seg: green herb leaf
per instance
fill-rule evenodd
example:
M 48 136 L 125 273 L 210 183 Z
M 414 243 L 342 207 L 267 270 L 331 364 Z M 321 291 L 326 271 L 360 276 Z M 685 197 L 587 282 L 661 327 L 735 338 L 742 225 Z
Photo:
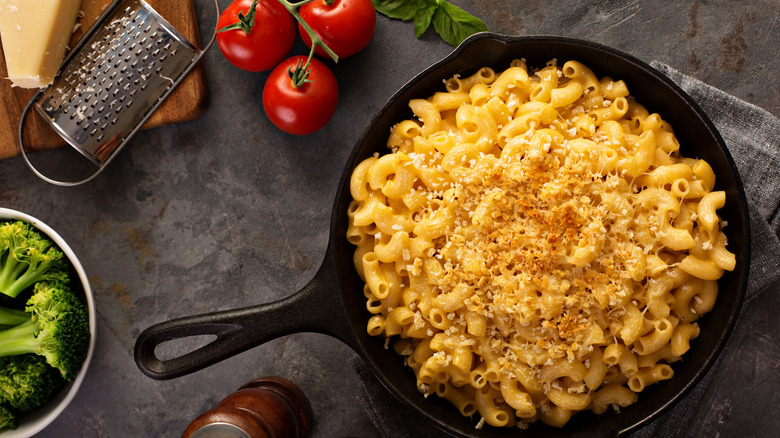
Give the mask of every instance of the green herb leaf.
M 419 0 L 414 15 L 414 25 L 416 38 L 420 38 L 430 26 L 433 15 L 438 6 L 436 0 Z
M 436 9 L 433 15 L 432 20 L 435 30 L 442 38 L 446 42 L 455 47 L 466 38 L 475 33 L 488 30 L 487 26 L 482 20 L 455 6 L 443 0 Z
M 397 19 L 405 21 L 413 20 L 416 38 L 420 38 L 433 22 L 435 31 L 440 35 L 443 40 L 453 46 L 457 46 L 461 41 L 472 34 L 482 31 L 488 31 L 487 27 L 483 21 L 445 0 L 372 0 L 376 11 L 392 19 Z
M 418 0 L 372 0 L 375 7 L 376 11 L 393 19 L 399 19 L 405 21 L 413 19 L 415 16 L 415 11 L 418 4 Z

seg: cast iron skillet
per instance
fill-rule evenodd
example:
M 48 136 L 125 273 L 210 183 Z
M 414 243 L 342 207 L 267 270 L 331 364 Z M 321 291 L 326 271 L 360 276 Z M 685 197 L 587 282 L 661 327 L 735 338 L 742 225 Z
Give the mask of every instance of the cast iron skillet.
M 671 81 L 640 60 L 611 48 L 585 41 L 561 37 L 519 37 L 482 33 L 468 38 L 449 55 L 421 73 L 400 89 L 376 115 L 353 150 L 342 175 L 331 218 L 330 238 L 324 261 L 316 275 L 302 290 L 280 301 L 238 309 L 186 317 L 154 325 L 141 333 L 135 345 L 136 362 L 143 373 L 155 379 L 170 379 L 197 371 L 270 340 L 295 332 L 316 332 L 334 336 L 354 349 L 391 393 L 417 411 L 430 422 L 444 431 L 463 437 L 533 436 L 619 436 L 646 423 L 684 395 L 706 372 L 722 348 L 737 318 L 747 282 L 750 238 L 748 212 L 741 182 L 732 159 L 716 129 L 694 102 Z M 674 364 L 675 378 L 644 390 L 637 403 L 616 413 L 597 415 L 586 412 L 578 413 L 561 431 L 536 423 L 526 433 L 517 429 L 474 428 L 476 421 L 465 418 L 447 402 L 434 397 L 425 398 L 417 391 L 413 374 L 391 349 L 385 349 L 383 338 L 367 336 L 366 324 L 370 315 L 366 310 L 361 281 L 354 271 L 352 259 L 354 247 L 346 241 L 347 209 L 350 202 L 349 177 L 355 165 L 376 152 L 387 153 L 386 142 L 391 125 L 412 116 L 407 104 L 411 98 L 427 97 L 443 89 L 443 80 L 457 73 L 465 77 L 484 65 L 499 70 L 506 69 L 513 58 L 525 58 L 529 66 L 544 66 L 547 61 L 576 59 L 590 67 L 599 76 L 607 75 L 626 82 L 632 94 L 651 112 L 657 112 L 674 127 L 685 156 L 703 158 L 711 164 L 718 177 L 716 189 L 727 191 L 727 204 L 718 212 L 730 224 L 726 228 L 730 250 L 737 254 L 737 268 L 719 280 L 720 292 L 715 308 L 700 320 L 701 332 L 683 361 Z M 196 335 L 216 335 L 216 340 L 196 350 L 172 359 L 159 360 L 154 348 L 167 341 Z

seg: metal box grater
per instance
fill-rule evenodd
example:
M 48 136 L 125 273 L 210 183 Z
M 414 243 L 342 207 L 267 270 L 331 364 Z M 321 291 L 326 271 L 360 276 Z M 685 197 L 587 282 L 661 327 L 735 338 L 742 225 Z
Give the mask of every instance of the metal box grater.
M 201 58 L 215 40 L 216 32 L 204 49 L 198 49 L 143 0 L 117 0 L 112 3 L 64 61 L 53 83 L 34 96 L 23 113 L 19 129 L 20 146 L 23 154 L 22 131 L 24 118 L 31 105 L 62 136 L 65 141 L 97 166 L 96 172 L 84 180 L 73 182 L 58 181 L 45 176 L 32 165 L 25 154 L 25 159 L 36 174 L 47 181 L 59 185 L 77 185 L 94 178 L 110 162 Z M 215 1 L 217 17 L 219 13 L 219 4 Z

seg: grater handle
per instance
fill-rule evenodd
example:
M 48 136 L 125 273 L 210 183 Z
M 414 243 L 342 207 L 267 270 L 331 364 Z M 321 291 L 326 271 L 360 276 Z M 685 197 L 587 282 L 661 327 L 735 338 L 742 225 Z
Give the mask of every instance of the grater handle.
M 213 44 L 216 40 L 217 35 L 219 30 L 217 22 L 220 15 L 220 6 L 218 0 L 214 0 L 214 3 L 216 15 L 215 24 L 212 35 L 206 45 L 202 48 L 202 52 L 201 57 L 203 56 L 202 54 L 206 52 Z
M 43 90 L 41 90 L 29 101 L 21 113 L 18 134 L 18 140 L 20 147 L 21 154 L 24 160 L 33 173 L 41 179 L 51 184 L 66 187 L 76 186 L 87 182 L 98 176 L 105 167 L 98 167 L 96 172 L 86 178 L 79 181 L 71 182 L 56 180 L 45 175 L 34 166 L 27 155 L 25 148 L 23 135 L 26 117 L 33 104 L 43 92 Z
M 47 176 L 34 166 L 27 155 L 23 135 L 26 117 L 30 109 L 33 105 L 48 88 L 48 87 L 38 91 L 29 101 L 21 113 L 18 132 L 18 141 L 21 154 L 25 162 L 35 175 L 41 179 L 51 184 L 59 186 L 68 187 L 77 186 L 89 182 L 98 176 L 107 165 L 108 161 L 97 167 L 97 170 L 86 178 L 76 181 L 61 181 Z M 218 0 L 213 0 L 216 15 L 214 29 L 212 34 L 205 46 L 202 47 L 182 75 L 182 78 L 186 76 L 203 57 L 216 40 L 218 30 L 217 25 L 220 12 L 220 8 Z M 114 4 L 118 4 L 120 0 L 115 0 L 100 19 L 95 24 L 96 28 L 104 17 L 108 16 L 109 11 L 113 8 Z M 134 135 L 137 131 L 137 128 L 124 140 L 123 144 L 117 145 L 117 150 L 122 148 Z M 66 58 L 63 65 L 73 56 L 78 49 L 78 45 Z M 160 99 L 160 103 L 176 88 L 176 84 Z

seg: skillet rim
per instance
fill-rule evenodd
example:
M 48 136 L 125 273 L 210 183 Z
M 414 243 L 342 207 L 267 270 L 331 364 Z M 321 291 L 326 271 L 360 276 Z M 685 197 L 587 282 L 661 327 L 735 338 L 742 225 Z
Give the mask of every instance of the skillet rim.
M 750 264 L 750 224 L 746 197 L 741 179 L 733 159 L 722 137 L 708 116 L 694 100 L 674 82 L 644 61 L 612 47 L 584 39 L 555 35 L 535 35 L 519 36 L 482 32 L 469 37 L 448 54 L 414 76 L 397 90 L 392 95 L 373 116 L 359 137 L 348 158 L 338 186 L 331 218 L 331 233 L 329 241 L 330 259 L 335 267 L 337 283 L 346 313 L 353 330 L 354 341 L 351 345 L 389 392 L 432 424 L 445 431 L 463 436 L 481 437 L 504 436 L 509 433 L 515 436 L 527 436 L 515 428 L 474 430 L 474 421 L 469 420 L 470 429 L 453 425 L 453 418 L 441 418 L 430 410 L 429 403 L 413 388 L 418 397 L 410 396 L 408 388 L 399 388 L 396 381 L 386 375 L 372 350 L 377 350 L 378 338 L 367 336 L 364 328 L 367 317 L 358 318 L 355 310 L 350 308 L 349 283 L 353 283 L 356 275 L 351 264 L 351 251 L 344 254 L 345 248 L 354 251 L 354 246 L 347 243 L 343 234 L 346 208 L 351 198 L 348 187 L 352 171 L 359 162 L 358 157 L 366 152 L 384 151 L 384 145 L 366 145 L 367 141 L 387 112 L 396 105 L 403 104 L 402 97 L 419 83 L 441 68 L 458 61 L 469 46 L 481 40 L 493 40 L 504 45 L 553 43 L 570 45 L 608 54 L 623 60 L 659 81 L 689 107 L 717 147 L 716 156 L 723 161 L 733 182 L 726 187 L 739 207 L 736 213 L 741 230 L 731 232 L 731 237 L 740 236 L 737 270 L 726 274 L 735 276 L 738 286 L 733 297 L 733 304 L 727 307 L 727 318 L 714 342 L 714 347 L 703 353 L 702 366 L 682 368 L 694 374 L 683 383 L 676 381 L 682 387 L 657 406 L 643 409 L 643 415 L 633 415 L 639 418 L 627 421 L 626 411 L 637 405 L 644 406 L 641 400 L 617 415 L 608 413 L 597 415 L 596 423 L 607 423 L 606 437 L 620 435 L 636 429 L 657 418 L 691 391 L 710 370 L 728 341 L 738 318 L 746 290 Z M 590 436 L 595 430 L 566 431 L 545 426 L 537 427 L 538 421 L 526 433 L 546 436 Z M 573 416 L 569 423 L 576 422 L 584 413 Z M 464 419 L 451 405 L 447 404 L 448 409 Z M 339 256 L 350 255 L 346 261 Z M 471 66 L 475 69 L 486 63 Z M 675 378 L 680 371 L 675 367 Z M 363 305 L 362 294 L 358 304 Z M 362 333 L 360 326 L 357 322 L 363 323 Z M 719 295 L 719 304 L 723 299 Z

